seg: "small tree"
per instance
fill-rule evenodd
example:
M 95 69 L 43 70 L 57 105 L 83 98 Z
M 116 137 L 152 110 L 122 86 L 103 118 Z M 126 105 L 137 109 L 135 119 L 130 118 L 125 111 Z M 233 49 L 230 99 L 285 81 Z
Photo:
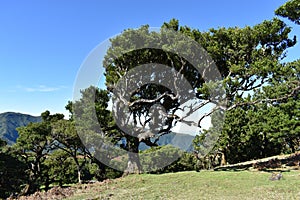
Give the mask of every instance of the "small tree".
M 51 115 L 49 111 L 45 111 L 42 115 L 43 121 L 38 123 L 31 123 L 24 127 L 17 128 L 19 135 L 16 143 L 12 147 L 14 154 L 21 160 L 26 163 L 29 175 L 28 184 L 24 191 L 25 194 L 35 192 L 40 186 L 44 184 L 49 184 L 47 180 L 48 175 L 44 173 L 44 162 L 47 157 L 53 148 L 52 147 L 53 140 L 51 136 L 51 123 L 55 121 L 60 120 L 65 116 L 61 114 L 57 114 Z
M 104 140 L 108 140 L 114 145 L 120 136 L 119 132 L 116 126 L 110 111 L 107 110 L 109 99 L 109 95 L 107 91 L 99 89 L 93 86 L 90 87 L 81 91 L 81 98 L 73 102 L 69 102 L 66 108 L 70 111 L 71 115 L 71 122 L 75 129 L 72 131 L 76 131 L 78 133 L 76 141 L 81 142 L 81 152 L 86 156 L 94 163 L 98 166 L 98 170 L 95 173 L 95 177 L 99 180 L 105 179 L 106 170 L 106 166 L 110 161 L 113 154 L 112 150 L 109 152 L 104 150 Z
M 69 154 L 64 151 L 60 149 L 59 149 L 52 152 L 45 161 L 45 168 L 48 175 L 49 182 L 52 183 L 58 183 L 59 186 L 63 186 L 65 184 L 75 183 L 77 180 L 77 167 L 73 159 Z M 47 190 L 47 188 L 44 189 Z
M 19 133 L 19 136 L 16 143 L 13 147 L 15 153 L 22 161 L 26 163 L 28 171 L 30 172 L 29 180 L 27 189 L 23 192 L 28 193 L 35 192 L 39 186 L 43 184 L 43 167 L 44 167 L 43 163 L 45 160 L 51 149 L 51 145 L 52 141 L 50 136 L 51 130 L 50 125 L 46 122 L 42 122 L 38 123 L 31 123 L 25 127 L 21 127 L 17 129 Z
M 77 176 L 79 184 L 80 183 L 82 183 L 82 171 L 84 168 L 88 160 L 87 153 L 87 151 L 85 147 L 82 143 L 78 135 L 74 125 L 74 122 L 65 120 L 60 120 L 52 124 L 52 130 L 51 134 L 54 141 L 53 144 L 54 147 L 63 151 L 72 158 L 76 165 L 77 171 L 78 176 Z M 63 163 L 66 164 L 68 163 Z
M 26 170 L 26 164 L 16 158 L 15 157 L 10 150 L 6 145 L 6 142 L 0 139 L 0 193 L 0 198 L 4 199 L 8 197 L 13 194 L 19 193 L 22 189 L 22 185 L 26 183 L 28 177 L 26 176 L 29 175 L 25 172 Z

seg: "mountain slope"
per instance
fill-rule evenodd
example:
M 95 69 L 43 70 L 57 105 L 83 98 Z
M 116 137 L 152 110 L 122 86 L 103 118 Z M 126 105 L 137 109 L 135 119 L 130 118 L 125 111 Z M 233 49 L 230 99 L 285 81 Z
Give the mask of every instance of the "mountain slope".
M 5 113 L 1 113 L 0 116 L 0 138 L 4 140 L 10 145 L 16 142 L 17 136 L 18 138 L 18 133 L 16 129 L 17 128 L 23 126 L 25 126 L 31 122 L 37 122 L 41 121 L 41 117 L 37 117 L 25 114 L 11 112 L 7 112 Z
M 160 146 L 166 145 L 168 144 L 172 145 L 181 149 L 189 152 L 193 150 L 192 143 L 193 140 L 195 136 L 194 136 L 187 134 L 176 133 L 172 132 L 172 133 L 167 134 L 160 137 L 159 141 L 156 143 Z M 139 150 L 144 150 L 149 148 L 146 144 L 142 142 L 139 146 Z

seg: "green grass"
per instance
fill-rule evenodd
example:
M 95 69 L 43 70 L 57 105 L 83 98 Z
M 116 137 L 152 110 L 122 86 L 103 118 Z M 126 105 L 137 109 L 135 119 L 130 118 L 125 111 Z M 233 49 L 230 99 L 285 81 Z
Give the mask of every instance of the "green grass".
M 264 172 L 249 172 L 251 171 L 226 172 L 200 171 L 202 172 L 185 172 L 156 175 L 145 174 L 139 175 L 131 175 L 124 178 L 113 180 L 107 183 L 77 186 L 78 188 L 75 194 L 70 199 L 74 200 L 85 199 L 171 199 L 217 199 L 223 200 L 263 199 L 300 199 L 300 175 L 299 171 L 283 172 L 284 179 L 279 181 L 269 181 L 270 173 Z

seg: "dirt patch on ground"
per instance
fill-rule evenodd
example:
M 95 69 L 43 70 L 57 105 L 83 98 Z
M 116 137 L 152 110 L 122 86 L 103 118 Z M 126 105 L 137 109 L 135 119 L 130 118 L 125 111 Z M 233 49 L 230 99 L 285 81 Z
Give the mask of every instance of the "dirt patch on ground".
M 61 188 L 61 187 L 56 186 L 47 191 L 39 192 L 39 191 L 34 193 L 34 194 L 27 196 L 23 196 L 15 198 L 12 197 L 7 199 L 11 200 L 13 199 L 26 200 L 43 200 L 47 199 L 52 200 L 64 199 L 65 198 L 73 195 L 76 188 L 72 187 Z
M 17 200 L 15 199 L 22 200 L 57 200 L 64 199 L 71 196 L 76 192 L 85 193 L 85 191 L 89 191 L 92 189 L 97 188 L 97 186 L 110 183 L 111 181 L 113 181 L 108 179 L 101 182 L 97 181 L 83 184 L 77 184 L 73 186 L 69 187 L 60 187 L 56 186 L 47 191 L 39 191 L 34 193 L 34 194 L 26 196 L 14 197 L 8 198 L 8 200 Z

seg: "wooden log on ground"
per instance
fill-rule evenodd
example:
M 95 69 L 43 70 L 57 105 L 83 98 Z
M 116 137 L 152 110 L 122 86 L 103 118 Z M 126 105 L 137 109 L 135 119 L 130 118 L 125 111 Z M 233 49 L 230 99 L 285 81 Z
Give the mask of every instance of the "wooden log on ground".
M 252 167 L 261 170 L 268 168 L 278 168 L 284 166 L 299 166 L 300 162 L 300 152 L 296 152 L 296 153 L 285 155 L 274 156 L 261 159 L 244 162 L 240 163 L 222 166 L 220 166 L 213 169 L 216 171 L 237 170 L 246 170 Z

